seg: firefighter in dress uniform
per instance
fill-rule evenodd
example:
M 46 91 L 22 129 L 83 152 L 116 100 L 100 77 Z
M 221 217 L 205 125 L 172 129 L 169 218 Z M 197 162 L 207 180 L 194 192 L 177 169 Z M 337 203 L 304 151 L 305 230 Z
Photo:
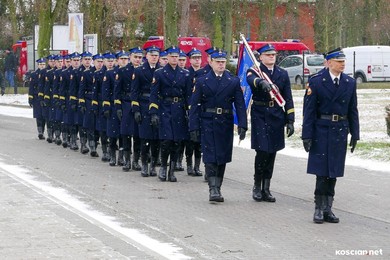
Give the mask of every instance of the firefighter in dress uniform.
M 285 147 L 284 129 L 286 126 L 287 137 L 290 137 L 294 132 L 294 125 L 295 115 L 290 82 L 287 72 L 281 68 L 275 65 L 277 54 L 273 45 L 267 44 L 256 50 L 260 55 L 260 68 L 279 89 L 280 93 L 286 102 L 284 108 L 279 106 L 275 101 L 271 99 L 269 92 L 271 90 L 271 86 L 268 81 L 259 77 L 259 73 L 254 67 L 247 70 L 247 81 L 252 90 L 251 123 L 251 148 L 256 151 L 254 166 L 254 186 L 252 192 L 252 198 L 256 201 L 276 202 L 276 198 L 270 193 L 270 184 L 273 173 L 275 160 L 277 152 Z
M 75 151 L 80 150 L 78 146 L 77 141 L 79 130 L 79 121 L 78 98 L 78 91 L 79 87 L 80 77 L 81 54 L 77 52 L 71 53 L 71 62 L 72 66 L 69 70 L 69 78 L 68 97 L 67 112 L 67 116 L 68 124 L 70 128 L 70 149 Z M 82 131 L 80 131 L 80 140 L 82 144 L 84 141 L 84 137 Z
M 59 104 L 62 111 L 62 145 L 65 149 L 66 148 L 70 145 L 70 134 L 71 126 L 68 121 L 68 114 L 72 112 L 68 109 L 69 97 L 69 84 L 70 72 L 72 68 L 72 58 L 71 54 L 64 56 L 65 62 L 65 67 L 62 71 L 60 75 L 59 98 Z
M 118 163 L 119 166 L 123 166 L 123 150 L 119 150 L 123 145 L 122 139 L 120 137 L 120 121 L 117 115 L 114 103 L 114 92 L 115 80 L 118 76 L 118 67 L 114 67 L 115 55 L 111 53 L 106 53 L 105 56 L 107 60 L 107 68 L 104 75 L 102 85 L 102 97 L 103 113 L 107 120 L 107 135 L 109 139 L 109 150 L 110 160 L 109 165 L 114 166 Z M 119 149 L 118 160 L 117 161 L 116 152 Z M 118 139 L 119 141 L 119 147 L 118 144 Z
M 174 174 L 175 163 L 177 159 L 179 144 L 188 136 L 188 124 L 187 116 L 188 102 L 190 95 L 191 84 L 188 70 L 183 69 L 178 66 L 179 48 L 174 45 L 166 50 L 168 54 L 168 64 L 161 68 L 155 71 L 151 92 L 149 109 L 151 114 L 151 124 L 155 127 L 159 127 L 159 134 L 161 149 L 161 166 L 159 174 L 159 180 L 164 181 L 176 182 L 177 178 Z M 170 159 L 170 167 L 167 178 L 167 168 L 168 156 Z
M 111 62 L 107 59 L 101 54 L 97 54 L 93 56 L 93 60 L 95 68 L 95 71 L 93 75 L 92 103 L 91 108 L 96 117 L 96 130 L 99 134 L 96 137 L 96 143 L 100 139 L 102 150 L 102 156 L 101 160 L 104 162 L 108 162 L 110 159 L 107 146 L 108 144 L 108 139 L 106 130 L 107 128 L 107 120 L 103 113 L 102 86 L 103 79 L 105 74 L 106 68 L 105 63 L 108 67 L 112 66 Z
M 88 142 L 91 157 L 97 157 L 99 156 L 96 150 L 97 146 L 97 142 L 98 134 L 96 131 L 96 116 L 92 108 L 92 101 L 93 79 L 95 68 L 91 65 L 92 59 L 92 53 L 88 52 L 84 52 L 82 55 L 83 65 L 84 69 L 81 73 L 80 83 L 78 97 L 79 105 L 79 110 L 83 116 L 82 128 L 86 135 L 86 140 L 84 137 L 83 142 Z M 87 153 L 87 149 L 82 148 L 82 153 Z
M 132 170 L 139 171 L 141 171 L 141 167 L 139 163 L 139 162 L 141 155 L 141 142 L 139 133 L 139 129 L 137 123 L 135 123 L 134 126 L 134 133 L 132 137 L 133 141 L 133 155 L 132 166 Z M 130 56 L 130 62 L 134 69 L 140 66 L 141 66 L 143 59 L 143 50 L 139 47 L 135 47 L 129 50 Z
M 185 150 L 187 169 L 187 174 L 194 177 L 198 176 L 202 176 L 202 172 L 200 171 L 201 155 L 201 147 L 200 140 L 199 137 L 197 141 L 187 140 L 185 142 Z M 189 71 L 190 79 L 192 83 L 192 88 L 196 80 L 195 75 L 197 70 L 201 69 L 202 55 L 200 50 L 194 48 L 186 54 L 189 57 L 190 63 Z M 193 154 L 195 160 L 193 165 Z
M 134 116 L 131 110 L 131 87 L 132 77 L 134 69 L 133 65 L 129 61 L 129 53 L 122 51 L 117 56 L 119 60 L 119 67 L 117 76 L 115 79 L 114 94 L 116 113 L 120 121 L 121 121 L 120 126 L 121 126 L 120 131 L 121 137 L 123 144 L 124 164 L 122 168 L 123 171 L 129 171 L 131 167 L 130 157 L 132 145 L 132 137 L 134 134 L 135 123 L 134 120 Z
M 57 55 L 55 58 L 55 69 L 53 73 L 53 100 L 52 100 L 54 107 L 54 127 L 53 125 L 55 139 L 54 141 L 57 145 L 61 145 L 62 143 L 61 137 L 62 117 L 62 111 L 60 105 L 59 91 L 60 85 L 60 77 L 63 67 L 63 63 L 64 59 L 62 55 Z
M 28 100 L 29 104 L 33 109 L 33 116 L 36 120 L 38 134 L 38 138 L 41 140 L 45 139 L 44 135 L 45 125 L 45 120 L 42 113 L 42 108 L 39 96 L 39 78 L 41 75 L 41 70 L 45 69 L 46 63 L 46 62 L 45 58 L 41 58 L 37 60 L 36 61 L 38 67 L 35 71 L 31 73 L 29 88 Z
M 44 90 L 44 97 L 43 102 L 44 100 L 44 106 L 46 107 L 47 111 L 47 132 L 48 136 L 46 140 L 48 143 L 52 143 L 54 139 L 54 134 L 53 129 L 54 131 L 55 113 L 55 104 L 53 98 L 53 86 L 55 66 L 55 59 L 56 55 L 50 55 L 46 57 L 48 61 L 48 66 L 45 77 Z
M 211 54 L 211 64 L 212 70 L 204 76 L 196 79 L 191 100 L 189 128 L 190 132 L 191 140 L 197 141 L 200 134 L 203 156 L 203 160 L 205 164 L 206 173 L 208 177 L 209 193 L 209 201 L 216 202 L 223 202 L 224 199 L 221 193 L 221 188 L 227 163 L 232 161 L 233 137 L 234 126 L 233 113 L 233 103 L 236 110 L 236 114 L 238 119 L 238 131 L 240 140 L 244 140 L 247 129 L 247 118 L 245 104 L 238 77 L 230 75 L 226 70 L 226 52 L 219 50 Z
M 360 137 L 359 130 L 359 118 L 357 106 L 356 80 L 343 73 L 345 66 L 345 54 L 341 51 L 337 49 L 328 53 L 326 57 L 328 68 L 321 73 L 315 75 L 310 78 L 304 101 L 302 133 L 303 144 L 305 149 L 309 154 L 307 169 L 308 174 L 316 174 L 316 182 L 314 194 L 315 200 L 315 209 L 313 220 L 316 223 L 330 222 L 331 223 L 339 223 L 339 218 L 332 212 L 336 181 L 338 177 L 343 177 L 344 173 L 348 134 L 351 134 L 350 144 L 352 154 Z
M 132 93 L 131 97 L 132 101 L 132 109 L 134 113 L 135 120 L 138 127 L 139 136 L 141 141 L 141 176 L 145 177 L 157 175 L 156 169 L 159 152 L 159 141 L 158 128 L 152 126 L 149 111 L 149 101 L 154 72 L 156 69 L 160 68 L 159 62 L 159 57 L 160 49 L 154 46 L 152 46 L 145 49 L 146 55 L 146 61 L 139 67 L 135 68 L 133 76 L 132 89 Z M 149 154 L 150 156 L 150 168 L 149 165 Z

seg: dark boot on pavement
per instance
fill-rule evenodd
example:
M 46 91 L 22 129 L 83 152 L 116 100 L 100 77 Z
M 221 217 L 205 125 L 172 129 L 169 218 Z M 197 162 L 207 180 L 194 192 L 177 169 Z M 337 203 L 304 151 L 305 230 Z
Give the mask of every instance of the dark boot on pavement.
M 195 158 L 194 170 L 194 174 L 191 176 L 201 176 L 203 175 L 201 171 L 200 172 L 200 168 L 201 158 Z M 205 179 L 207 182 L 207 179 L 205 175 Z
M 107 144 L 102 144 L 102 150 L 103 154 L 101 160 L 104 162 L 109 162 L 110 160 L 110 156 L 107 149 Z
M 114 148 L 110 148 L 110 158 L 109 165 L 111 166 L 115 166 L 116 164 L 116 149 Z
M 276 201 L 275 196 L 274 198 L 270 192 L 270 179 L 263 179 L 262 182 L 263 187 L 262 188 L 262 200 L 268 202 L 274 202 Z
M 168 181 L 172 182 L 176 182 L 177 180 L 177 179 L 174 173 L 175 171 L 175 163 L 176 162 L 172 161 L 170 163 L 168 175 Z
M 149 175 L 152 176 L 156 176 L 157 174 L 156 168 L 157 162 L 157 158 L 152 157 L 151 160 L 150 166 L 150 170 Z
M 186 157 L 187 170 L 187 174 L 191 176 L 193 176 L 195 172 L 194 173 L 193 164 L 192 156 L 190 157 Z
M 323 218 L 325 222 L 334 223 L 339 223 L 339 218 L 335 216 L 333 212 L 332 211 L 333 200 L 334 200 L 333 196 L 323 196 L 324 203 Z
M 218 188 L 217 184 L 218 182 L 217 177 L 213 176 L 210 176 L 209 178 L 208 176 L 209 194 L 209 201 L 216 202 L 223 202 L 224 200 L 224 199 L 221 195 Z
M 313 221 L 318 224 L 322 224 L 324 221 L 323 211 L 324 207 L 324 200 L 325 196 L 317 195 L 315 195 L 315 210 L 313 218 Z
M 131 161 L 131 156 L 130 151 L 126 150 L 123 151 L 124 160 L 124 164 L 122 168 L 122 170 L 126 172 L 130 171 L 131 166 L 130 159 Z

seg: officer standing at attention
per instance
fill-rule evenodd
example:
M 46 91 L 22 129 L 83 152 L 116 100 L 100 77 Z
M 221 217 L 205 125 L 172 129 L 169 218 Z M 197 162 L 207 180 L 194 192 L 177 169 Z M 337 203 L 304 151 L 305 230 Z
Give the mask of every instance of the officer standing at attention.
M 120 67 L 119 67 L 117 76 L 115 80 L 114 93 L 116 112 L 118 117 L 121 122 L 120 132 L 123 144 L 124 164 L 122 168 L 123 171 L 129 171 L 131 166 L 130 157 L 131 149 L 132 144 L 131 139 L 134 134 L 135 124 L 133 112 L 131 110 L 131 90 L 132 76 L 134 71 L 134 67 L 129 61 L 129 53 L 122 51 L 118 55 Z
M 70 149 L 76 151 L 79 149 L 77 142 L 77 137 L 80 129 L 80 141 L 83 146 L 85 136 L 84 135 L 79 126 L 80 125 L 79 120 L 81 116 L 78 109 L 78 93 L 81 75 L 81 61 L 80 61 L 82 57 L 80 53 L 75 52 L 71 55 L 72 63 L 72 68 L 69 73 L 70 73 L 69 78 L 69 103 L 67 108 L 68 110 L 68 122 L 70 125 Z
M 286 127 L 287 137 L 290 137 L 294 132 L 294 125 L 295 115 L 290 83 L 287 72 L 281 68 L 275 65 L 277 53 L 273 45 L 267 44 L 256 50 L 260 54 L 259 58 L 261 63 L 260 68 L 278 88 L 286 103 L 284 108 L 280 107 L 270 96 L 271 85 L 265 80 L 259 77 L 258 71 L 253 68 L 248 69 L 247 74 L 247 81 L 252 91 L 252 95 L 253 102 L 251 108 L 251 146 L 256 152 L 254 167 L 255 172 L 254 177 L 254 184 L 252 196 L 255 201 L 259 201 L 276 202 L 275 198 L 270 192 L 270 182 L 273 175 L 274 164 L 277 152 L 285 147 L 284 127 Z
M 339 50 L 327 53 L 326 59 L 328 64 L 328 69 L 317 75 L 310 78 L 308 87 L 304 102 L 302 137 L 304 148 L 309 154 L 307 172 L 316 175 L 316 184 L 314 193 L 315 197 L 315 209 L 313 220 L 316 223 L 330 222 L 331 223 L 338 223 L 339 219 L 332 211 L 333 200 L 335 193 L 335 188 L 337 177 L 343 177 L 344 173 L 348 134 L 351 134 L 350 144 L 352 154 L 359 139 L 359 118 L 357 104 L 356 81 L 352 78 L 343 73 L 345 66 L 345 54 Z
M 53 82 L 53 102 L 55 110 L 54 127 L 55 142 L 58 146 L 62 144 L 61 136 L 62 118 L 62 111 L 60 107 L 60 98 L 59 94 L 60 82 L 60 77 L 63 67 L 63 56 L 59 55 L 55 56 L 56 67 L 54 71 Z
M 72 56 L 71 54 L 64 56 L 65 62 L 65 67 L 62 71 L 60 76 L 59 97 L 59 104 L 62 111 L 62 120 L 63 124 L 62 131 L 62 144 L 63 148 L 67 148 L 70 144 L 70 136 L 71 126 L 69 123 L 69 113 L 71 113 L 70 109 L 68 109 L 69 97 L 69 88 L 70 72 L 72 69 Z M 73 117 L 70 118 L 73 119 Z
M 149 109 L 151 116 L 151 124 L 155 127 L 159 127 L 159 136 L 161 143 L 161 158 L 162 162 L 159 174 L 159 179 L 166 182 L 167 176 L 167 165 L 168 157 L 170 157 L 170 168 L 168 174 L 168 180 L 175 183 L 177 180 L 174 174 L 175 163 L 177 159 L 179 144 L 188 136 L 188 125 L 186 117 L 188 106 L 188 102 L 190 95 L 191 84 L 188 71 L 178 66 L 179 48 L 174 45 L 166 50 L 168 54 L 168 64 L 162 68 L 155 71 L 151 92 Z
M 83 65 L 84 69 L 81 73 L 80 83 L 78 97 L 79 105 L 79 109 L 83 116 L 82 128 L 82 132 L 86 133 L 86 137 L 83 138 L 84 147 L 80 148 L 82 153 L 87 153 L 87 150 L 85 146 L 86 141 L 88 141 L 88 145 L 90 149 L 90 157 L 97 157 L 99 156 L 96 150 L 97 139 L 95 131 L 96 129 L 96 124 L 95 115 L 91 108 L 92 108 L 92 99 L 93 81 L 93 77 L 95 69 L 91 64 L 92 60 L 92 53 L 88 52 L 83 52 Z
M 109 143 L 110 149 L 109 148 L 110 160 L 109 165 L 114 167 L 117 163 L 116 154 L 116 150 L 123 146 L 122 144 L 122 140 L 120 137 L 120 122 L 118 117 L 116 111 L 114 103 L 114 92 L 115 80 L 118 76 L 118 68 L 113 66 L 114 65 L 115 55 L 108 52 L 105 56 L 107 60 L 107 69 L 103 78 L 102 87 L 103 113 L 107 120 L 107 135 L 109 139 Z M 123 151 L 119 150 L 118 165 L 123 166 Z M 119 148 L 117 142 L 119 138 Z
M 187 169 L 187 174 L 194 177 L 198 176 L 202 176 L 202 172 L 200 171 L 201 155 L 201 150 L 200 137 L 197 141 L 187 140 L 185 142 L 185 146 L 186 152 L 185 150 Z M 186 54 L 189 57 L 190 63 L 189 71 L 190 79 L 192 83 L 192 88 L 191 93 L 193 89 L 193 85 L 195 82 L 195 73 L 201 68 L 202 56 L 201 51 L 195 48 Z M 195 153 L 195 163 L 193 166 L 193 158 L 192 158 Z
M 200 133 L 203 155 L 203 159 L 208 177 L 209 193 L 209 201 L 221 202 L 225 201 L 220 191 L 224 176 L 226 164 L 232 160 L 234 122 L 233 117 L 233 103 L 235 107 L 238 120 L 238 131 L 240 140 L 244 140 L 247 127 L 247 120 L 246 109 L 242 90 L 241 90 L 239 78 L 235 76 L 231 76 L 226 70 L 226 52 L 221 51 L 217 51 L 211 54 L 211 64 L 212 70 L 204 76 L 196 80 L 191 99 L 190 116 L 189 124 L 191 140 L 197 141 Z
M 136 171 L 141 171 L 141 167 L 139 164 L 139 160 L 141 156 L 141 141 L 140 139 L 138 126 L 135 122 L 134 127 L 134 133 L 132 138 L 133 140 L 133 159 L 132 163 L 131 168 Z M 139 47 L 135 47 L 129 50 L 130 56 L 130 64 L 127 66 L 131 66 L 134 67 L 131 77 L 133 76 L 134 70 L 136 68 L 140 66 L 141 66 L 143 58 L 143 50 Z
M 33 116 L 36 120 L 37 127 L 38 133 L 38 137 L 41 141 L 45 139 L 44 134 L 45 124 L 45 120 L 42 113 L 42 109 L 40 99 L 38 95 L 39 91 L 38 83 L 40 74 L 40 71 L 45 68 L 46 64 L 46 62 L 44 58 L 39 58 L 41 59 L 36 60 L 38 67 L 35 71 L 31 73 L 29 88 L 28 100 L 29 104 L 33 109 Z
M 55 62 L 55 55 L 49 55 L 48 57 L 47 55 L 48 62 L 48 66 L 45 77 L 44 93 L 44 97 L 43 101 L 45 106 L 47 110 L 47 132 L 48 136 L 46 140 L 48 143 L 52 143 L 54 138 L 53 139 L 53 135 L 55 116 L 55 110 L 53 98 L 53 82 L 54 78 Z
M 97 54 L 93 56 L 93 60 L 95 68 L 95 71 L 93 77 L 92 102 L 92 108 L 91 108 L 94 113 L 96 117 L 96 130 L 99 134 L 103 154 L 101 160 L 104 162 L 108 162 L 110 159 L 107 148 L 108 142 L 107 131 L 106 133 L 107 127 L 107 123 L 106 118 L 103 113 L 102 84 L 106 68 L 113 66 L 113 61 L 109 62 L 102 54 Z M 98 141 L 98 138 L 95 139 Z
M 149 102 L 152 82 L 153 80 L 154 71 L 160 67 L 158 62 L 159 58 L 160 49 L 154 46 L 145 49 L 146 53 L 146 61 L 139 67 L 135 68 L 133 76 L 132 89 L 132 93 L 131 97 L 132 101 L 132 108 L 135 120 L 138 127 L 139 136 L 141 141 L 141 161 L 142 167 L 141 172 L 141 176 L 145 177 L 157 175 L 156 168 L 159 151 L 159 141 L 158 128 L 152 126 L 151 123 L 149 111 Z M 150 168 L 148 167 L 149 151 L 151 156 L 150 161 Z

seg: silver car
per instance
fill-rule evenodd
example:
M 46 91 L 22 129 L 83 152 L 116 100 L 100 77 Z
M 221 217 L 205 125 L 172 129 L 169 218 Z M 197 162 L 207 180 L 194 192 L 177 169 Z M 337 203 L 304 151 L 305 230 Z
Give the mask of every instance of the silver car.
M 287 71 L 291 82 L 296 84 L 301 85 L 303 80 L 303 74 L 306 83 L 309 76 L 316 73 L 321 70 L 324 66 L 324 59 L 323 55 L 313 54 L 304 54 L 305 61 L 303 65 L 303 54 L 297 55 L 291 55 L 282 60 L 278 65 Z

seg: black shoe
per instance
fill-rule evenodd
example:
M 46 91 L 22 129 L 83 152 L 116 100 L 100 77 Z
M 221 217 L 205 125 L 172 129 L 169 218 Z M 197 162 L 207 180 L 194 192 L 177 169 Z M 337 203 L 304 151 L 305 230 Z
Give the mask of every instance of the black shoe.
M 43 134 L 39 134 L 38 136 L 39 140 L 44 140 L 45 138 Z

